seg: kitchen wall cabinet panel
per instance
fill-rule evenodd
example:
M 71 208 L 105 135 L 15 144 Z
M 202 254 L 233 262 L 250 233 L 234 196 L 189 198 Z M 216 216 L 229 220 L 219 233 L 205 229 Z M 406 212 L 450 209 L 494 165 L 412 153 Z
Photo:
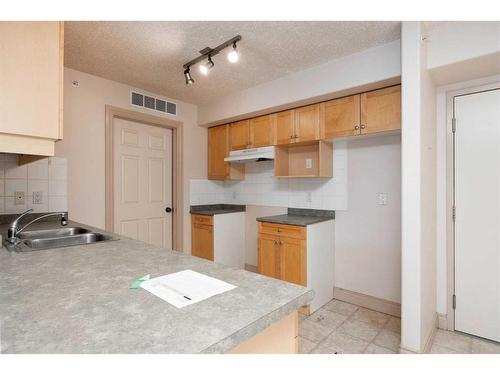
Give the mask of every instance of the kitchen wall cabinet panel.
M 0 22 L 0 34 L 2 38 L 0 45 L 0 86 L 4 94 L 0 103 L 0 123 L 1 127 L 0 142 L 0 152 L 50 156 L 54 155 L 54 142 L 62 138 L 63 65 L 64 27 L 62 22 Z
M 303 142 L 315 140 L 319 140 L 319 104 L 302 107 L 295 109 L 295 138 L 296 142 Z
M 230 124 L 230 150 L 236 150 L 245 149 L 250 146 L 250 135 L 249 126 L 250 120 L 243 120 Z
M 401 86 L 394 86 L 361 94 L 361 119 L 360 134 L 368 134 L 401 129 Z
M 249 123 L 250 139 L 250 147 L 260 147 L 269 146 L 274 144 L 274 127 L 275 115 L 267 115 L 251 119 Z
M 295 110 L 290 110 L 288 111 L 280 112 L 276 114 L 275 135 L 276 145 L 283 145 L 293 143 L 295 143 Z
M 333 100 L 326 102 L 320 104 L 320 135 L 321 139 L 328 139 L 356 135 L 360 134 L 360 95 L 356 95 Z
M 244 178 L 244 164 L 229 163 L 224 161 L 223 159 L 229 155 L 229 131 L 230 133 L 229 125 L 222 125 L 214 127 L 208 129 L 208 179 L 217 180 L 240 180 Z

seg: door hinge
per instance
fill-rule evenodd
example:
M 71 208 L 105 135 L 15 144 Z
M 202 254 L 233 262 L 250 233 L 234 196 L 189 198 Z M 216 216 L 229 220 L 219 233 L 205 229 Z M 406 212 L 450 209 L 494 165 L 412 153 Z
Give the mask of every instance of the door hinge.
M 452 120 L 452 133 L 455 133 L 456 131 L 456 118 L 453 117 Z
M 455 223 L 456 219 L 456 206 L 453 206 L 452 211 L 452 219 Z
M 454 309 L 456 309 L 456 296 L 454 293 L 452 302 L 453 308 Z

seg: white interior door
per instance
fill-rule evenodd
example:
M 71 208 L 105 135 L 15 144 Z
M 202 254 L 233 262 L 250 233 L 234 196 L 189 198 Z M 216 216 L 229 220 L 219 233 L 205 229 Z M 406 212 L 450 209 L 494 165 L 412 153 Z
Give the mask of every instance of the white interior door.
M 454 102 L 456 123 L 455 144 L 455 201 L 456 207 L 455 238 L 455 292 L 456 296 L 455 329 L 464 332 L 500 342 L 500 90 L 489 91 L 456 97 Z
M 113 159 L 114 167 L 114 231 L 119 234 L 170 249 L 172 248 L 172 214 L 166 210 L 172 207 L 172 130 L 121 119 L 114 119 Z

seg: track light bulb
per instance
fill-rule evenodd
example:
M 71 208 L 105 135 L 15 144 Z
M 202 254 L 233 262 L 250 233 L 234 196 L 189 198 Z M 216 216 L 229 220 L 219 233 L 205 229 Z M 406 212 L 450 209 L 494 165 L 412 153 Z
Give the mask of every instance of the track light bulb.
M 189 85 L 194 83 L 194 79 L 191 77 L 190 72 L 190 67 L 188 67 L 184 70 L 185 82 L 186 80 L 186 85 Z
M 200 65 L 199 69 L 200 71 L 203 75 L 207 75 L 208 74 L 210 69 L 214 66 L 214 64 L 212 60 L 210 54 L 208 57 L 208 61 L 204 64 Z
M 238 51 L 236 46 L 236 42 L 233 43 L 233 48 L 227 55 L 228 61 L 232 63 L 236 63 L 239 59 L 239 56 Z

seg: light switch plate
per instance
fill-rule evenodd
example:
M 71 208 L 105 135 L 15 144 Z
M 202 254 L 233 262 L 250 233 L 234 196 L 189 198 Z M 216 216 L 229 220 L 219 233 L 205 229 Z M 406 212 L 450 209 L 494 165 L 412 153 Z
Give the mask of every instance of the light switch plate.
M 378 205 L 387 205 L 388 201 L 388 194 L 386 193 L 378 193 Z
M 14 205 L 24 205 L 25 203 L 25 192 L 23 191 L 15 191 L 14 194 Z
M 311 169 L 312 167 L 312 159 L 306 159 L 306 169 Z
M 33 204 L 42 204 L 43 202 L 43 193 L 40 191 L 34 191 L 33 193 L 32 200 Z

